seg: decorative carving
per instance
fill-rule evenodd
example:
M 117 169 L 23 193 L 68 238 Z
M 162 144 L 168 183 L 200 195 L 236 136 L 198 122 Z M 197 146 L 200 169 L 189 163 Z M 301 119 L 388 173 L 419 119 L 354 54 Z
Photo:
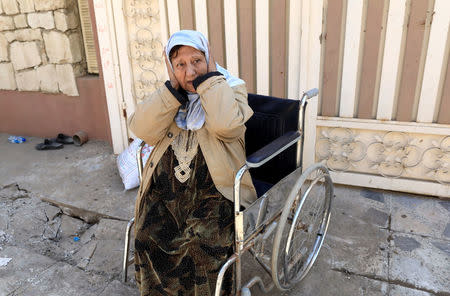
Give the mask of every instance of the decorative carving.
M 381 138 L 377 136 L 376 137 L 377 142 L 370 144 L 367 151 L 367 156 L 372 165 L 370 169 L 377 169 L 380 174 L 386 177 L 400 177 L 407 168 L 416 166 L 420 163 L 421 157 L 421 152 L 419 148 L 411 144 L 411 140 L 407 134 L 399 132 L 388 132 Z
M 432 177 L 440 183 L 450 185 L 450 136 L 446 136 L 439 144 L 437 142 L 433 142 L 434 147 L 432 147 L 426 150 L 423 155 L 423 159 L 422 163 L 429 170 L 427 174 Z
M 442 184 L 450 185 L 450 136 L 445 137 L 430 135 L 411 134 L 391 131 L 380 135 L 380 131 L 359 131 L 346 128 L 320 128 L 320 133 L 316 145 L 316 154 L 319 161 L 323 161 L 333 171 L 350 171 L 380 175 L 391 178 L 410 178 L 436 181 Z
M 366 151 L 366 145 L 360 141 L 358 141 L 356 136 L 351 129 L 334 128 L 329 131 L 323 130 L 322 132 L 323 138 L 320 139 L 317 144 L 317 153 L 321 160 L 325 160 L 326 164 L 331 170 L 340 171 L 345 171 L 347 170 L 365 157 Z
M 128 39 L 129 52 L 133 67 L 134 81 L 134 94 L 137 100 L 142 100 L 144 97 L 152 92 L 164 82 L 163 75 L 165 68 L 162 57 L 163 46 L 161 40 L 160 33 L 160 22 L 158 2 L 154 0 L 123 0 L 124 13 L 128 27 Z

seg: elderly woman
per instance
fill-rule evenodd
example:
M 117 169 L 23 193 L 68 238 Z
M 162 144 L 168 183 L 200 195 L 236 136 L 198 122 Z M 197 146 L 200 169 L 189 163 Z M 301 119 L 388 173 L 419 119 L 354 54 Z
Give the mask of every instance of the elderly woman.
M 221 266 L 233 252 L 234 233 L 233 196 L 234 175 L 245 162 L 245 152 L 244 143 L 245 123 L 253 113 L 247 102 L 247 93 L 244 81 L 231 75 L 213 60 L 207 39 L 199 32 L 184 30 L 172 35 L 168 41 L 164 54 L 170 79 L 139 105 L 130 120 L 130 127 L 135 135 L 154 147 L 145 167 L 143 179 L 139 189 L 135 212 L 136 225 L 135 254 L 136 279 L 141 295 L 213 295 L 217 276 Z M 241 189 L 242 205 L 247 206 L 257 197 L 249 175 L 245 175 Z M 228 295 L 232 292 L 232 273 L 226 276 L 223 286 L 223 294 Z

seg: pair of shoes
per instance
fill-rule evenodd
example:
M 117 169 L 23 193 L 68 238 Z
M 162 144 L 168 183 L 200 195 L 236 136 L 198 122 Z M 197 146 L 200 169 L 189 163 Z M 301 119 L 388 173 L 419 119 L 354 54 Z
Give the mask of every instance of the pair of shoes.
M 63 144 L 52 141 L 52 139 L 45 139 L 43 143 L 40 143 L 35 146 L 35 149 L 38 150 L 54 150 L 61 149 L 64 147 Z
M 60 133 L 56 138 L 46 139 L 45 139 L 43 143 L 40 143 L 35 146 L 36 150 L 56 150 L 64 148 L 63 144 L 74 144 L 73 138 L 64 134 Z

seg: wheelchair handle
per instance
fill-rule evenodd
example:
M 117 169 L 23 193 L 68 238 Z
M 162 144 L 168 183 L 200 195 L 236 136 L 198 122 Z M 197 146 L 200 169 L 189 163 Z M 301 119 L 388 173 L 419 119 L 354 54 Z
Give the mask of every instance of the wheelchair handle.
M 299 124 L 299 129 L 301 132 L 301 140 L 299 145 L 300 145 L 299 149 L 297 149 L 297 167 L 301 166 L 303 162 L 303 154 L 304 136 L 305 114 L 307 100 L 312 98 L 318 95 L 319 93 L 319 89 L 317 88 L 313 88 L 303 93 L 302 97 L 300 100 Z
M 303 94 L 303 97 L 308 97 L 305 99 L 309 99 L 318 95 L 319 91 L 318 88 L 314 88 L 312 89 L 311 89 L 307 91 Z
M 303 93 L 303 94 L 300 101 L 301 101 L 300 104 L 303 112 L 304 106 L 305 108 L 306 102 L 307 100 L 312 98 L 318 95 L 319 91 L 318 88 L 313 88 Z

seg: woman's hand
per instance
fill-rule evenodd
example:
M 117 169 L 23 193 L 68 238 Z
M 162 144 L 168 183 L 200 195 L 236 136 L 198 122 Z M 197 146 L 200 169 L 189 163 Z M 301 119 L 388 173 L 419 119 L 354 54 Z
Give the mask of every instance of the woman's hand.
M 212 53 L 209 43 L 208 44 L 209 58 L 208 65 L 207 69 L 208 73 L 217 71 L 216 64 L 214 59 Z
M 179 83 L 175 76 L 169 60 L 166 54 L 166 51 L 164 46 L 163 53 L 165 60 L 166 66 L 170 81 L 171 85 L 174 89 L 178 90 L 179 86 Z

